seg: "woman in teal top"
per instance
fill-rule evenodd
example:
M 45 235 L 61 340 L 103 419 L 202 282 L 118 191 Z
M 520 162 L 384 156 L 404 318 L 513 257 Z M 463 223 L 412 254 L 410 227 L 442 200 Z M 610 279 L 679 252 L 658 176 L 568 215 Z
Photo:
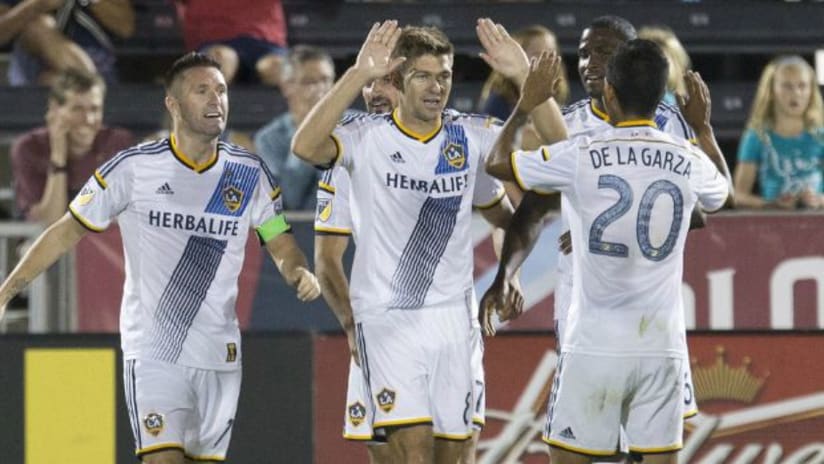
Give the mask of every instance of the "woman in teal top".
M 739 145 L 737 165 L 735 175 L 736 203 L 739 207 L 796 209 L 801 208 L 824 208 L 824 179 L 821 174 L 824 161 L 824 115 L 821 94 L 816 84 L 814 70 L 804 59 L 798 56 L 780 56 L 770 62 L 763 72 L 759 83 L 747 128 Z M 756 178 L 761 189 L 757 192 L 753 192 Z

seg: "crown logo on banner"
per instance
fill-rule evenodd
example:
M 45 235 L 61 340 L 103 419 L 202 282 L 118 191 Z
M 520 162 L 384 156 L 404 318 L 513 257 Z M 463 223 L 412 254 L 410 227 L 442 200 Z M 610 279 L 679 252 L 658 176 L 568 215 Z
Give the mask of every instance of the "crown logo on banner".
M 726 362 L 724 346 L 716 346 L 716 361 L 711 366 L 700 366 L 694 358 L 692 362 L 693 381 L 696 397 L 699 402 L 710 400 L 731 400 L 746 403 L 752 403 L 759 392 L 762 388 L 769 372 L 762 377 L 755 376 L 749 370 L 752 361 L 750 357 L 746 356 L 742 358 L 741 366 L 732 367 Z

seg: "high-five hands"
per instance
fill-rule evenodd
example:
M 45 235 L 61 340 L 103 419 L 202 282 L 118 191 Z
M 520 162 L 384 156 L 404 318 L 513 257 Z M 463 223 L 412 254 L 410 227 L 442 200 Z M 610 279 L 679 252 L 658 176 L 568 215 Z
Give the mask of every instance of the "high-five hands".
M 374 23 L 367 36 L 356 58 L 355 68 L 361 71 L 367 76 L 373 79 L 385 76 L 396 69 L 407 58 L 403 57 L 390 58 L 402 31 L 396 20 L 386 20 L 381 23 Z
M 515 39 L 511 37 L 504 27 L 488 18 L 481 18 L 477 20 L 476 32 L 484 50 L 479 56 L 493 69 L 511 80 L 520 87 L 529 72 L 529 61 L 525 52 Z
M 561 59 L 555 52 L 545 51 L 531 60 L 529 71 L 521 89 L 521 95 L 518 104 L 518 108 L 522 111 L 529 113 L 536 107 L 555 95 L 557 90 L 561 75 Z

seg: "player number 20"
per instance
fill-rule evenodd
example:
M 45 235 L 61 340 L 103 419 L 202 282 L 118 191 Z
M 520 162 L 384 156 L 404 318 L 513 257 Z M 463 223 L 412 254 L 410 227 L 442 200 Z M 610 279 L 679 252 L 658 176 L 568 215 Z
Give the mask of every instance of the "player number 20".
M 662 261 L 672 252 L 677 240 L 683 215 L 683 197 L 678 186 L 667 180 L 656 180 L 644 192 L 640 201 L 636 223 L 637 240 L 642 254 L 646 258 L 653 261 Z M 600 175 L 598 182 L 599 189 L 605 188 L 615 190 L 619 195 L 618 201 L 600 214 L 592 223 L 589 236 L 589 249 L 591 253 L 617 257 L 628 257 L 628 245 L 621 243 L 602 241 L 604 230 L 612 223 L 624 215 L 630 210 L 634 200 L 634 193 L 629 183 L 621 177 L 613 175 Z M 673 216 L 669 232 L 666 239 L 659 247 L 655 247 L 650 241 L 650 220 L 652 209 L 658 197 L 663 194 L 669 195 L 673 202 Z

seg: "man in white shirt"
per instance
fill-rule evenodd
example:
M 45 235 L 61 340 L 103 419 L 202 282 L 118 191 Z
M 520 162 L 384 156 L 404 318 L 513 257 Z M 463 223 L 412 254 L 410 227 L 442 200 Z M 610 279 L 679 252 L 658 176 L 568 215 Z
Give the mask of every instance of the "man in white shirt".
M 487 162 L 487 171 L 502 180 L 516 180 L 523 189 L 538 192 L 561 191 L 577 213 L 570 221 L 573 249 L 573 288 L 568 324 L 561 349 L 557 384 L 550 401 L 545 439 L 550 445 L 553 463 L 588 463 L 599 456 L 615 454 L 622 433 L 630 451 L 644 455 L 645 463 L 673 463 L 682 440 L 683 379 L 688 361 L 681 293 L 684 242 L 689 225 L 689 214 L 699 201 L 708 210 L 720 209 L 731 196 L 731 182 L 726 164 L 709 125 L 709 92 L 696 73 L 687 77 L 690 99 L 684 110 L 696 127 L 701 146 L 711 147 L 707 155 L 685 140 L 673 138 L 658 129 L 653 117 L 665 87 L 667 62 L 660 50 L 649 41 L 633 40 L 619 48 L 607 65 L 603 99 L 614 129 L 525 152 L 515 150 L 514 137 L 534 105 L 551 95 L 551 83 L 557 76 L 559 60 L 546 54 L 535 62 L 524 86 L 519 104 L 505 125 Z M 501 267 L 481 311 L 491 311 L 506 304 L 506 276 L 514 272 L 528 253 L 531 241 L 505 241 L 502 260 L 510 264 Z
M 282 210 L 280 190 L 260 158 L 239 147 L 218 141 L 228 119 L 228 95 L 225 80 L 216 62 L 203 55 L 191 53 L 177 60 L 167 74 L 165 103 L 174 123 L 171 137 L 124 150 L 100 167 L 70 204 L 68 212 L 40 236 L 0 288 L 0 317 L 11 298 L 33 279 L 77 243 L 89 231 L 100 232 L 117 219 L 123 238 L 126 261 L 126 277 L 121 315 L 121 329 L 126 399 L 138 457 L 146 464 L 182 464 L 189 461 L 220 462 L 226 458 L 240 388 L 242 351 L 235 307 L 237 284 L 249 228 L 254 229 L 278 268 L 303 302 L 316 298 L 321 291 L 293 237 Z

